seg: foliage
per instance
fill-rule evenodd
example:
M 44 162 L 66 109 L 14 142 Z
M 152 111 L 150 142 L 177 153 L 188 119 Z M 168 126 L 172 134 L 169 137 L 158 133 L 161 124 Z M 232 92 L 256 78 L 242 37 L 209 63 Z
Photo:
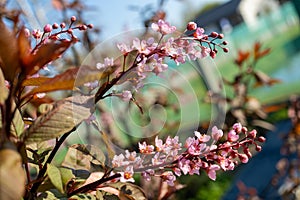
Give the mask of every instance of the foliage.
M 264 86 L 271 86 L 281 81 L 270 77 L 266 74 L 260 70 L 256 69 L 257 62 L 264 57 L 269 54 L 270 50 L 269 48 L 263 50 L 261 43 L 258 42 L 254 44 L 253 49 L 248 51 L 240 50 L 239 49 L 237 57 L 235 60 L 237 71 L 233 76 L 233 80 L 229 80 L 225 77 L 223 77 L 223 81 L 228 90 L 229 95 L 225 97 L 221 94 L 210 92 L 208 94 L 210 97 L 212 102 L 216 104 L 223 105 L 225 101 L 229 108 L 226 111 L 226 117 L 225 122 L 228 127 L 232 126 L 233 123 L 240 122 L 244 125 L 248 125 L 265 128 L 266 129 L 272 129 L 274 126 L 266 121 L 267 115 L 267 107 L 265 110 L 259 101 L 256 97 L 250 95 L 250 92 L 254 89 Z
M 67 69 L 52 78 L 39 73 L 53 61 L 59 60 L 72 45 L 78 42 L 75 31 L 85 32 L 93 28 L 93 24 L 83 24 L 73 15 L 67 23 L 46 24 L 43 29 L 30 31 L 22 25 L 18 13 L 13 17 L 12 26 L 4 22 L 4 18 L 10 19 L 14 13 L 3 8 L 0 18 L 0 90 L 1 128 L 0 143 L 1 177 L 7 177 L 7 183 L 1 178 L 1 198 L 8 199 L 48 199 L 147 199 L 146 194 L 140 186 L 134 184 L 134 173 L 140 173 L 145 180 L 158 179 L 165 189 L 155 197 L 159 199 L 166 199 L 177 190 L 181 188 L 175 178 L 184 175 L 200 174 L 200 170 L 205 171 L 212 180 L 216 180 L 216 170 L 233 170 L 239 162 L 247 163 L 252 154 L 249 147 L 254 147 L 256 151 L 260 151 L 265 138 L 256 136 L 256 130 L 249 131 L 239 123 L 235 123 L 223 140 L 223 131 L 214 126 L 208 135 L 195 131 L 193 137 L 188 137 L 182 145 L 178 137 L 167 137 L 164 141 L 157 137 L 150 143 L 144 141 L 138 143 L 138 152 L 134 151 L 116 152 L 108 136 L 93 117 L 97 104 L 101 104 L 103 99 L 117 97 L 126 102 L 135 104 L 142 112 L 142 108 L 134 97 L 133 91 L 138 92 L 143 86 L 144 79 L 152 74 L 159 75 L 168 69 L 168 65 L 163 61 L 167 58 L 179 65 L 189 60 L 201 59 L 208 56 L 214 59 L 220 49 L 228 53 L 227 42 L 223 41 L 224 35 L 214 32 L 207 34 L 193 22 L 188 23 L 185 32 L 175 36 L 176 27 L 160 19 L 151 25 L 154 35 L 145 40 L 135 38 L 131 44 L 121 43 L 117 45 L 122 55 L 116 59 L 107 57 L 95 66 L 85 66 L 79 70 L 78 66 Z M 90 145 L 74 144 L 68 148 L 68 152 L 61 166 L 55 166 L 52 162 L 62 144 L 84 121 L 101 134 L 106 148 Z M 52 91 L 73 91 L 73 96 L 57 99 L 51 96 Z M 129 83 L 130 89 L 119 91 L 112 90 L 113 86 Z M 54 1 L 56 6 L 72 6 L 62 4 L 62 1 Z M 30 174 L 30 169 L 37 169 L 37 176 Z M 26 179 L 23 173 L 23 168 L 26 174 Z M 105 148 L 107 153 L 102 152 Z

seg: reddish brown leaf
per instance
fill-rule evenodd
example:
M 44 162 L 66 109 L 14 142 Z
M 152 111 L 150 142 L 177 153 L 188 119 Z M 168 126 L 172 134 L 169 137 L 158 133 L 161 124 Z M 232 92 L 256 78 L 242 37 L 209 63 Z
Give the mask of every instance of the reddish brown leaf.
M 46 77 L 35 77 L 33 78 L 29 78 L 24 80 L 22 84 L 24 86 L 39 86 L 45 83 L 45 82 L 50 80 L 52 78 Z
M 54 91 L 61 90 L 72 90 L 74 87 L 75 80 L 77 76 L 77 71 L 78 73 L 79 68 L 70 68 L 63 73 L 56 76 L 52 78 L 50 78 L 44 82 L 40 82 L 42 83 L 37 87 L 32 90 L 28 95 L 32 95 L 37 93 L 41 93 Z M 34 78 L 30 79 L 33 81 L 30 82 L 35 82 L 31 79 L 35 79 Z M 38 84 L 38 80 L 36 80 L 37 85 Z M 37 79 L 39 79 L 40 78 L 35 78 Z
M 29 56 L 31 48 L 30 41 L 28 37 L 26 36 L 26 32 L 24 26 L 20 31 L 17 39 L 19 51 L 19 56 L 21 60 L 23 60 L 27 57 Z
M 238 52 L 238 56 L 236 60 L 235 59 L 235 63 L 239 66 L 241 66 L 243 63 L 245 61 L 249 58 L 250 54 L 251 53 L 247 51 L 245 52 L 244 52 L 240 50 Z
M 75 42 L 76 41 L 71 40 L 71 41 L 67 40 L 64 40 L 60 41 L 51 41 L 47 43 L 41 45 L 36 51 L 31 54 L 26 58 L 24 58 L 23 63 L 25 67 L 26 71 L 26 75 L 30 75 L 34 74 L 38 71 L 44 66 L 50 62 L 55 60 L 61 56 L 70 46 L 71 44 Z
M 0 66 L 2 69 L 5 79 L 9 81 L 13 81 L 17 73 L 20 72 L 20 66 L 18 54 L 18 49 L 16 37 L 14 35 L 6 26 L 0 18 Z
M 30 91 L 26 96 L 32 95 L 37 93 L 41 93 L 54 91 L 61 90 L 72 90 L 76 87 L 83 85 L 83 84 L 88 82 L 92 82 L 96 80 L 106 79 L 106 77 L 112 72 L 108 70 L 106 71 L 99 71 L 98 69 L 89 67 L 87 66 L 83 66 L 80 68 L 71 68 L 60 74 L 52 78 L 43 77 L 33 78 L 26 79 L 23 83 L 23 86 L 39 86 Z
M 257 42 L 254 44 L 254 59 L 257 60 L 262 57 L 266 55 L 270 52 L 271 49 L 269 48 L 262 50 L 261 49 L 261 43 Z

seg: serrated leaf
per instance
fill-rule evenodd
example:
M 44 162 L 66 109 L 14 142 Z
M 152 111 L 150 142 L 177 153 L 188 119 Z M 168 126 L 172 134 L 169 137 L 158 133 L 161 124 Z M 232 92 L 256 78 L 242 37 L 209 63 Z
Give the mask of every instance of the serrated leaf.
M 138 186 L 134 184 L 130 183 L 126 183 L 119 182 L 115 183 L 110 183 L 106 185 L 108 187 L 99 188 L 99 189 L 110 193 L 116 195 L 120 198 L 120 200 L 130 199 L 137 200 L 145 200 L 147 199 L 145 194 L 143 190 Z M 117 191 L 113 189 L 117 189 L 119 191 Z
M 23 140 L 27 143 L 39 142 L 49 140 L 54 138 L 59 137 L 65 133 L 72 130 L 76 126 L 80 124 L 81 122 L 89 117 L 93 111 L 94 107 L 94 96 L 73 96 L 60 101 L 59 101 L 54 104 L 52 109 L 47 113 L 40 115 L 28 129 L 22 134 Z
M 93 164 L 100 165 L 103 167 L 105 167 L 105 162 L 106 158 L 104 154 L 101 149 L 100 149 L 93 145 L 87 144 L 76 144 L 74 145 L 73 145 L 69 148 L 73 148 L 81 152 L 86 156 L 89 157 L 90 160 Z
M 65 192 L 64 193 L 64 188 L 61 174 L 60 170 L 55 166 L 51 164 L 47 164 L 47 174 L 51 182 L 60 193 L 64 194 Z

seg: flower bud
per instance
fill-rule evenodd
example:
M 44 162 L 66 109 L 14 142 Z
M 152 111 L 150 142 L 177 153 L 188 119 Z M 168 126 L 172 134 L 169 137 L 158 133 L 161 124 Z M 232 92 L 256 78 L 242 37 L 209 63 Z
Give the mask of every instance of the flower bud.
M 211 58 L 215 58 L 216 57 L 216 53 L 214 51 L 210 51 L 210 54 Z
M 257 131 L 255 129 L 253 130 L 248 133 L 248 137 L 252 139 L 256 138 Z
M 222 43 L 223 45 L 227 45 L 228 43 L 225 39 Z
M 93 24 L 89 24 L 86 26 L 90 29 L 91 29 L 95 26 Z
M 65 23 L 61 23 L 60 26 L 62 29 L 66 27 L 66 24 Z
M 51 32 L 52 30 L 52 26 L 49 24 L 48 24 L 44 26 L 44 32 L 47 33 Z
M 197 26 L 198 25 L 194 22 L 189 22 L 187 25 L 187 30 L 192 31 L 192 30 L 196 30 Z
M 229 51 L 229 49 L 227 48 L 223 48 L 223 51 L 226 53 L 230 52 Z
M 249 160 L 248 156 L 245 154 L 238 154 L 238 156 L 241 162 L 243 163 L 247 163 Z
M 216 32 L 212 32 L 210 35 L 210 37 L 216 38 L 216 36 L 217 38 L 219 34 Z
M 224 38 L 224 34 L 219 34 L 218 37 L 218 39 L 223 39 Z
M 262 147 L 258 145 L 257 145 L 255 149 L 256 151 L 260 152 L 262 149 Z
M 53 29 L 55 29 L 59 28 L 59 25 L 56 23 L 55 22 L 52 26 Z
M 75 22 L 76 21 L 76 17 L 74 16 L 73 16 L 70 18 L 71 22 Z
M 259 143 L 260 142 L 265 142 L 266 141 L 265 137 L 261 136 L 258 138 Z

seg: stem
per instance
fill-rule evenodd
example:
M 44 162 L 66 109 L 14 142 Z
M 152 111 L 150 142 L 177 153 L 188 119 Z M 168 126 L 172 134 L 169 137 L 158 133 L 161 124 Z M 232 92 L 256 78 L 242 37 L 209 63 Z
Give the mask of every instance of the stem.
M 61 136 L 61 137 L 58 141 L 53 149 L 50 154 L 42 169 L 40 170 L 38 175 L 36 179 L 38 181 L 36 182 L 35 182 L 29 192 L 29 193 L 33 194 L 36 193 L 36 192 L 38 188 L 42 182 L 44 176 L 47 170 L 47 164 L 51 163 L 58 150 L 65 140 L 71 133 L 75 131 L 77 127 L 74 127 L 73 129 Z M 26 199 L 25 197 L 24 199 Z
M 70 192 L 69 194 L 68 192 L 68 196 L 70 197 L 76 194 L 80 193 L 84 193 L 90 190 L 92 190 L 103 183 L 107 182 L 116 178 L 122 177 L 121 176 L 121 174 L 117 174 L 119 173 L 115 174 L 111 176 L 106 178 L 102 178 L 96 181 L 89 184 L 83 186 L 75 190 Z

